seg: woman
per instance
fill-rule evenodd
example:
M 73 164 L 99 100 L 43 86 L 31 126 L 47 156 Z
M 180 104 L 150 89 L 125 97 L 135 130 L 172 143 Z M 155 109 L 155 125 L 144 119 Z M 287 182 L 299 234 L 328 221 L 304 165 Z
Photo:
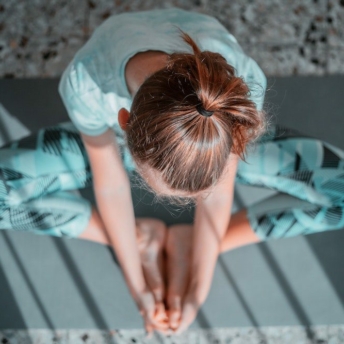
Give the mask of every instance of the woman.
M 30 230 L 37 233 L 83 238 L 109 244 L 114 248 L 130 291 L 143 317 L 148 332 L 156 329 L 166 333 L 171 330 L 179 334 L 190 325 L 208 294 L 218 254 L 232 248 L 262 240 L 343 227 L 343 194 L 338 186 L 342 181 L 344 153 L 328 144 L 279 127 L 272 127 L 261 137 L 266 127 L 265 113 L 262 108 L 266 83 L 265 76 L 255 62 L 244 54 L 234 37 L 215 19 L 209 16 L 173 8 L 165 10 L 126 13 L 111 17 L 98 28 L 83 48 L 79 51 L 62 76 L 59 90 L 72 122 L 41 130 L 37 136 L 11 144 L 1 151 L 3 214 L 2 228 Z M 172 226 L 167 231 L 164 224 L 154 219 L 134 219 L 128 175 L 136 169 L 147 186 L 159 196 L 196 201 L 195 224 Z M 281 191 L 276 197 L 231 215 L 234 181 L 265 186 Z M 66 191 L 83 187 L 93 182 L 98 209 L 93 208 L 84 200 Z M 165 267 L 162 258 L 163 249 L 168 253 Z
M 255 62 L 244 54 L 233 36 L 215 19 L 208 16 L 173 8 L 166 10 L 158 10 L 123 14 L 110 18 L 97 29 L 90 40 L 77 54 L 63 75 L 59 90 L 73 123 L 81 133 L 92 168 L 94 188 L 100 217 L 108 230 L 109 240 L 117 254 L 133 297 L 138 301 L 137 290 L 144 290 L 144 283 L 139 271 L 139 258 L 136 252 L 133 229 L 135 225 L 130 195 L 130 187 L 125 171 L 136 170 L 147 184 L 156 194 L 171 197 L 200 197 L 203 190 L 209 192 L 212 183 L 224 192 L 214 192 L 213 204 L 223 203 L 222 214 L 216 214 L 221 221 L 215 225 L 221 237 L 229 220 L 237 158 L 234 154 L 242 152 L 245 143 L 257 136 L 264 126 L 264 114 L 261 110 L 266 82 L 265 76 Z M 230 109 L 248 123 L 230 125 L 220 133 L 223 137 L 222 144 L 215 148 L 221 152 L 221 156 L 210 164 L 206 176 L 203 167 L 194 164 L 202 147 L 175 147 L 173 156 L 170 148 L 182 139 L 180 134 L 167 140 L 173 125 L 176 131 L 196 129 L 194 140 L 203 142 L 200 124 L 210 124 L 216 116 L 209 118 L 200 115 L 195 106 L 201 104 L 199 96 L 204 100 L 203 105 L 206 109 L 223 85 L 228 84 L 222 95 L 222 103 L 233 92 L 237 104 Z M 199 80 L 197 68 L 187 71 L 188 66 L 196 67 L 194 57 L 186 56 L 184 52 L 192 52 L 192 47 L 180 38 L 179 28 L 192 35 L 203 50 L 221 52 L 233 63 L 229 66 L 223 57 L 214 53 L 204 56 L 209 62 L 213 75 L 207 75 L 204 67 L 203 80 Z M 211 202 L 209 196 L 202 207 L 199 205 L 195 221 L 204 223 L 206 231 L 210 224 L 205 221 L 210 207 L 204 204 Z M 212 272 L 217 256 L 217 241 L 208 250 L 207 269 Z M 161 281 L 155 281 L 155 301 L 161 305 L 162 299 Z M 167 295 L 174 295 L 178 279 L 169 278 Z M 231 167 L 228 177 L 222 186 L 217 182 L 227 165 Z M 245 77 L 245 83 L 238 76 L 230 86 L 227 78 L 234 75 L 234 68 Z M 209 288 L 212 274 L 206 274 L 202 271 L 205 289 Z M 164 113 L 164 120 L 159 123 L 152 120 L 154 114 Z M 88 227 L 80 236 L 84 238 L 95 238 Z M 252 99 L 248 99 L 246 82 L 252 84 Z M 212 82 L 216 84 L 210 95 L 205 94 L 207 86 Z M 115 151 L 115 136 L 124 165 Z M 169 242 L 179 241 L 171 237 L 179 232 L 171 229 Z M 187 162 L 189 166 L 182 166 L 182 159 L 194 154 Z M 194 94 L 198 83 L 203 83 L 199 95 Z M 92 216 L 97 224 L 93 228 L 100 227 L 95 210 Z M 137 121 L 130 122 L 129 108 L 131 114 L 136 114 Z M 202 164 L 208 164 L 213 158 L 206 152 L 208 157 Z M 180 312 L 170 312 L 172 321 Z M 180 303 L 176 302 L 173 309 L 180 309 Z M 207 140 L 216 140 L 212 132 Z M 147 88 L 139 88 L 145 80 Z M 217 108 L 229 106 L 218 103 Z M 176 54 L 174 59 L 169 61 L 171 54 Z M 140 219 L 142 227 L 147 220 Z M 118 237 L 127 232 L 127 238 Z M 190 172 L 194 177 L 185 179 Z M 184 78 L 193 80 L 194 86 Z M 232 144 L 231 138 L 240 140 Z M 235 129 L 238 135 L 230 135 Z M 176 276 L 176 271 L 167 274 Z M 205 299 L 205 290 L 200 297 Z M 131 129 L 126 131 L 127 122 Z M 153 130 L 150 125 L 156 126 L 157 130 Z M 148 79 L 154 73 L 155 79 Z M 194 121 L 187 123 L 192 116 Z M 175 164 L 180 167 L 178 173 Z M 168 308 L 172 308 L 170 299 Z M 197 275 L 193 268 L 193 276 Z

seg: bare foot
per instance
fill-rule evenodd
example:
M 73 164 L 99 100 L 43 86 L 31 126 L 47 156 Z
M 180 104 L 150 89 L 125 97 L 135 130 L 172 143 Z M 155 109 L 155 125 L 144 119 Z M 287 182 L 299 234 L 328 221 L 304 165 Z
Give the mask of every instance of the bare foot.
M 167 256 L 166 270 L 167 270 L 167 301 L 169 324 L 172 329 L 176 329 L 178 327 L 181 314 L 181 305 L 182 299 L 186 291 L 189 275 L 192 241 L 193 225 L 184 224 L 170 226 L 168 229 L 167 238 L 165 247 Z
M 166 225 L 161 220 L 150 218 L 141 218 L 136 220 L 136 232 L 139 250 L 144 276 L 148 286 L 154 294 L 157 305 L 157 312 L 156 314 L 157 320 L 166 320 L 166 316 L 164 304 L 165 290 L 164 262 L 163 249 L 164 249 L 167 231 Z

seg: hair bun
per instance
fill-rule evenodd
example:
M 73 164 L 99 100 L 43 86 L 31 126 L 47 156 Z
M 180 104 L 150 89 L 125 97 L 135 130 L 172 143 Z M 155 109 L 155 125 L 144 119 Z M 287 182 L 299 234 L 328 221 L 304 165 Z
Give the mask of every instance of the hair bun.
M 215 111 L 208 111 L 204 109 L 202 104 L 200 104 L 196 106 L 197 111 L 203 116 L 206 117 L 211 117 L 214 112 Z

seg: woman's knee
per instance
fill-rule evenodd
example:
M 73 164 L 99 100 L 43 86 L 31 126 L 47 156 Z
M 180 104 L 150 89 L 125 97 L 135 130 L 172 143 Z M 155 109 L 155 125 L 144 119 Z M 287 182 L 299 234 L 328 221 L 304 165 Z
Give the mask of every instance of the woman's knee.
M 166 224 L 161 220 L 154 218 L 136 218 L 135 220 L 136 226 L 136 230 L 140 232 L 146 232 L 151 230 L 154 229 L 158 231 L 163 231 L 167 229 Z
M 136 218 L 136 236 L 139 244 L 143 242 L 147 243 L 153 241 L 161 247 L 165 245 L 166 239 L 167 229 L 166 224 L 162 221 L 158 219 L 154 218 Z

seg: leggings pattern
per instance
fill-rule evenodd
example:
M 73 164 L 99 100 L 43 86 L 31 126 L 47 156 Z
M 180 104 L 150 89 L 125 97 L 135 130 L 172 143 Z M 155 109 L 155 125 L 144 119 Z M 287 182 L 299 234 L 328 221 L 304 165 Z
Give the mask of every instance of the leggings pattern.
M 271 188 L 291 196 L 295 200 L 303 201 L 302 205 L 293 202 L 261 212 L 261 204 L 248 207 L 247 212 L 250 223 L 257 235 L 263 240 L 306 234 L 332 229 L 344 228 L 344 152 L 338 148 L 320 140 L 306 136 L 294 130 L 279 126 L 272 126 L 256 143 L 249 146 L 247 151 L 246 162 L 240 161 L 236 181 L 243 184 Z M 91 214 L 91 204 L 73 191 L 92 185 L 92 176 L 88 159 L 79 133 L 70 121 L 56 126 L 40 129 L 38 133 L 10 143 L 0 148 L 0 229 L 7 229 L 59 236 L 76 237 L 80 235 L 87 225 Z M 114 128 L 125 169 L 130 173 L 136 169 L 120 129 Z
M 303 234 L 309 234 L 327 230 L 344 228 L 344 152 L 338 148 L 325 142 L 305 135 L 297 131 L 279 126 L 274 126 L 259 140 L 257 144 L 249 148 L 247 163 L 240 162 L 237 177 L 237 181 L 244 184 L 271 188 L 293 197 L 295 201 L 282 207 L 279 205 L 263 214 L 257 212 L 263 205 L 256 204 L 246 209 L 251 226 L 259 237 L 263 240 L 274 238 L 288 237 Z M 302 200 L 303 204 L 299 206 L 295 204 L 298 200 Z
M 91 212 L 91 207 L 88 201 L 72 192 L 66 191 L 82 188 L 91 184 L 92 178 L 87 155 L 77 130 L 71 124 L 67 123 L 58 126 L 42 129 L 37 133 L 20 140 L 12 142 L 1 148 L 0 153 L 0 228 L 26 231 L 30 231 L 39 234 L 46 234 L 72 237 L 77 236 L 87 225 Z

